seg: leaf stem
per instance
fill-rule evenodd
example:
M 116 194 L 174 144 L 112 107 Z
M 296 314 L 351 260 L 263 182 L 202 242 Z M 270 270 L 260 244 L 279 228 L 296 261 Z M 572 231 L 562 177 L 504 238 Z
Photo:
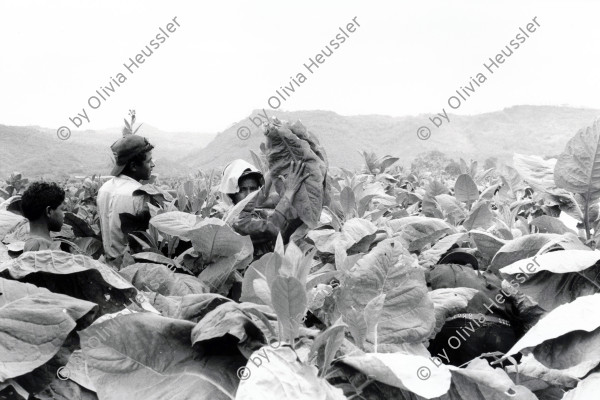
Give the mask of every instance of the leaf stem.
M 586 235 L 586 240 L 589 240 L 590 238 L 589 216 L 589 196 L 586 195 L 584 198 L 584 224 Z
M 577 272 L 578 274 L 587 280 L 593 285 L 600 290 L 600 285 L 597 284 L 597 283 L 586 276 L 581 272 Z

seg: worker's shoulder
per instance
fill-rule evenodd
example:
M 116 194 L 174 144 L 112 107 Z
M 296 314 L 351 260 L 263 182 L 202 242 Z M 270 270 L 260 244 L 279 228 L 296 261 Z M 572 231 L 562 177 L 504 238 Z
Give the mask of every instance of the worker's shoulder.
M 118 176 L 110 179 L 102 185 L 99 191 L 99 195 L 102 193 L 108 193 L 116 195 L 130 195 L 142 185 L 141 183 L 135 180 L 128 177 Z
M 31 235 L 25 242 L 23 252 L 34 251 L 46 250 L 50 249 L 52 250 L 56 250 L 60 249 L 60 242 L 56 242 L 37 236 Z

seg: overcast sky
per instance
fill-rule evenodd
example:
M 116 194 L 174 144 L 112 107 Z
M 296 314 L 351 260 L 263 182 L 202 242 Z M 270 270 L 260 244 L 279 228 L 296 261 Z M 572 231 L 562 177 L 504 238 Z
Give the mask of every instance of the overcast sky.
M 598 61 L 600 57 L 599 5 L 591 1 L 424 1 L 414 2 L 302 1 L 212 1 L 208 2 L 146 1 L 0 1 L 0 125 L 37 125 L 53 128 L 64 125 L 74 128 L 69 119 L 86 109 L 90 122 L 84 120 L 80 129 L 97 129 L 119 125 L 131 107 L 136 109 L 140 120 L 168 131 L 218 132 L 247 116 L 253 109 L 268 108 L 267 100 L 301 71 L 307 78 L 281 106 L 283 110 L 331 110 L 343 115 L 378 114 L 397 116 L 438 113 L 443 108 L 457 114 L 474 114 L 522 104 L 580 106 L 600 109 Z M 479 72 L 486 72 L 482 64 L 502 50 L 535 16 L 540 26 L 493 74 L 486 73 L 487 79 L 457 110 L 449 110 L 447 99 Z M 132 74 L 122 65 L 141 51 L 175 16 L 180 25 Z M 360 25 L 311 75 L 304 66 L 354 18 Z M 121 72 L 128 78 L 93 111 L 87 101 L 102 86 L 106 86 Z

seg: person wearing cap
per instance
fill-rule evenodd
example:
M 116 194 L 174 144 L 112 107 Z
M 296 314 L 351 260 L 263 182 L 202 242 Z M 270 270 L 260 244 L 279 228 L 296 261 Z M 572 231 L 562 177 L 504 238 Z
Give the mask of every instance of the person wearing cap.
M 294 198 L 302 183 L 309 175 L 304 175 L 304 163 L 290 163 L 290 172 L 283 181 L 284 189 L 281 197 L 276 193 L 270 193 L 272 182 L 269 172 L 265 177 L 255 166 L 243 160 L 239 159 L 228 164 L 224 170 L 220 187 L 220 191 L 225 202 L 232 206 L 223 218 L 237 232 L 242 235 L 250 235 L 254 246 L 254 258 L 257 259 L 264 254 L 273 251 L 278 234 L 282 235 L 284 243 L 288 242 L 291 235 L 302 223 L 298 217 L 297 212 L 292 205 Z
M 128 134 L 115 142 L 111 147 L 115 160 L 115 164 L 111 172 L 112 178 L 103 184 L 98 193 L 97 203 L 106 262 L 113 263 L 118 257 L 123 255 L 128 242 L 127 235 L 121 230 L 121 214 L 130 214 L 148 223 L 150 216 L 147 203 L 149 199 L 147 195 L 133 193 L 143 184 L 139 181 L 150 179 L 154 164 L 152 158 L 153 145 L 144 137 L 133 134 Z

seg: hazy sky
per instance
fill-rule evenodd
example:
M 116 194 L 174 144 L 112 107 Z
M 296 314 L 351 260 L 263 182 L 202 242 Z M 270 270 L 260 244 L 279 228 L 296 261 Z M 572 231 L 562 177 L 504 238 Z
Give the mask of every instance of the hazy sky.
M 344 115 L 377 114 L 397 116 L 440 113 L 443 109 L 460 115 L 493 111 L 518 104 L 582 106 L 600 109 L 598 61 L 600 57 L 599 5 L 591 1 L 384 1 L 212 1 L 208 2 L 146 1 L 0 1 L 0 6 L 0 124 L 75 128 L 69 119 L 85 109 L 90 122 L 84 120 L 80 129 L 96 129 L 120 125 L 130 108 L 136 108 L 139 120 L 169 131 L 220 132 L 258 108 L 268 108 L 268 99 L 300 72 L 307 77 L 281 106 L 283 110 L 331 110 Z M 501 51 L 535 16 L 540 27 L 491 75 L 482 64 Z M 323 49 L 354 17 L 360 25 L 311 75 L 303 65 Z M 139 54 L 175 16 L 180 25 L 132 74 L 122 64 Z M 456 110 L 449 110 L 448 98 L 482 71 L 488 79 Z M 87 101 L 101 87 L 109 85 L 120 72 L 127 78 L 94 110 Z

